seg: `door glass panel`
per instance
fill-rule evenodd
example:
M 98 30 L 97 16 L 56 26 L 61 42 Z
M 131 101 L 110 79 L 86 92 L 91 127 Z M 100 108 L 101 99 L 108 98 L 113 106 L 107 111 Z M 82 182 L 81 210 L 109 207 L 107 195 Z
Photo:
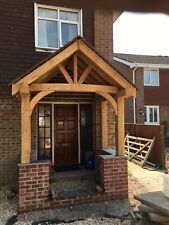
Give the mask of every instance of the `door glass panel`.
M 52 154 L 52 146 L 51 125 L 52 118 L 51 115 L 52 115 L 51 110 L 51 105 L 47 104 L 43 105 L 39 105 L 38 110 L 39 121 L 38 132 L 39 133 L 38 148 L 39 152 L 38 157 L 39 160 L 51 160 Z
M 39 117 L 39 126 L 42 127 L 43 127 L 45 123 L 44 122 L 44 117 Z
M 39 137 L 42 138 L 44 137 L 44 128 L 39 128 Z
M 45 131 L 45 137 L 50 137 L 51 135 L 50 128 L 46 128 Z

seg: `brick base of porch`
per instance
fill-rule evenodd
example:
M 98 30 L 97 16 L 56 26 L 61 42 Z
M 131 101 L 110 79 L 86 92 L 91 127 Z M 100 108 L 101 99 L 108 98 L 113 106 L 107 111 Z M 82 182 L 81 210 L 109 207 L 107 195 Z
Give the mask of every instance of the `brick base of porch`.
M 49 200 L 49 164 L 45 163 L 29 164 L 19 165 L 19 212 L 21 213 L 41 209 L 45 209 L 55 207 L 59 207 L 78 204 L 96 202 L 107 201 L 115 199 L 122 199 L 128 197 L 128 182 L 127 163 L 127 159 L 124 157 L 113 157 L 109 155 L 99 156 L 99 167 L 100 181 L 101 185 L 104 189 L 104 193 L 96 193 L 85 196 L 66 197 L 61 199 L 57 198 Z

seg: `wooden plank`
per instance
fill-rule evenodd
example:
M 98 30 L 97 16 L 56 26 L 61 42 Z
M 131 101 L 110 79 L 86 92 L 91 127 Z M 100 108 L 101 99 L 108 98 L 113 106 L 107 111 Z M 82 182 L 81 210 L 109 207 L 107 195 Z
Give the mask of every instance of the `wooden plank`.
M 107 148 L 108 146 L 108 124 L 107 124 L 108 122 L 107 117 L 108 101 L 105 101 L 101 102 L 101 113 L 102 129 L 102 149 Z
M 164 216 L 160 214 L 159 214 L 156 212 L 148 212 L 148 216 L 151 221 L 156 222 L 168 222 L 169 225 L 169 216 Z
M 146 137 L 140 137 L 132 136 L 128 135 L 129 138 L 132 139 L 144 141 L 152 141 L 152 139 L 144 138 Z
M 96 93 L 104 98 L 108 101 L 109 101 L 112 106 L 114 110 L 116 115 L 117 115 L 117 103 L 116 102 L 111 95 L 107 93 L 97 92 Z
M 30 159 L 31 145 L 31 125 L 30 108 L 30 97 L 28 93 L 22 93 L 21 96 L 21 163 L 30 163 Z
M 59 64 L 58 67 L 61 72 L 69 84 L 73 84 L 73 80 L 72 79 L 62 64 Z
M 83 84 L 83 83 L 89 74 L 91 72 L 92 68 L 91 66 L 88 66 L 84 71 L 80 77 L 80 78 L 78 82 L 79 84 Z
M 77 53 L 74 53 L 73 57 L 73 61 L 74 75 L 74 83 L 77 83 L 78 79 L 78 66 L 77 57 Z
M 31 84 L 30 87 L 30 91 L 36 91 L 34 92 L 41 91 L 48 91 L 65 92 L 86 92 L 90 93 L 95 92 L 101 92 L 105 93 L 107 92 L 112 94 L 117 93 L 117 88 L 115 87 L 102 85 L 98 85 L 82 84 L 63 84 L 57 83 L 59 84 L 47 83 L 40 83 L 36 84 Z
M 20 80 L 14 84 L 12 86 L 12 95 L 14 95 L 19 92 L 19 87 L 21 83 L 23 83 L 30 84 L 34 82 L 40 78 L 41 78 L 48 72 L 68 58 L 74 53 L 78 50 L 78 41 L 77 41 L 71 45 L 52 58 L 42 65 L 40 66 L 36 69 Z
M 156 210 L 160 213 L 164 215 L 169 216 L 169 199 L 164 196 L 163 192 L 159 191 L 155 192 L 150 192 L 138 195 L 135 195 L 134 198 L 139 201 L 145 205 L 146 205 Z
M 93 51 L 81 41 L 79 41 L 79 50 L 84 54 L 92 61 L 96 64 L 107 74 L 116 82 L 124 88 L 130 90 L 131 96 L 136 96 L 136 88 L 133 86 L 124 78 L 119 74 L 109 65 L 100 57 Z
M 125 154 L 124 139 L 125 141 L 124 126 L 124 97 L 118 97 L 117 100 L 117 142 L 118 152 L 118 156 L 121 156 Z
M 144 166 L 148 158 L 153 147 L 155 141 L 155 137 L 154 137 L 152 142 L 151 143 L 147 153 L 144 160 L 143 159 L 142 168 Z

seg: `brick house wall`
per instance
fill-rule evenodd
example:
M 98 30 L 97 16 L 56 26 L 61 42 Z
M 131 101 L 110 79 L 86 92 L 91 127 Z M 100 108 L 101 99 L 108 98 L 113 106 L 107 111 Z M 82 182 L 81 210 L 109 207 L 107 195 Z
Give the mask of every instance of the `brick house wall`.
M 2 157 L 0 159 L 0 184 L 16 180 L 18 170 L 17 165 L 20 160 L 20 101 L 14 97 L 11 97 L 11 86 L 8 85 L 15 79 L 33 66 L 41 60 L 47 57 L 51 53 L 43 52 L 39 52 L 35 50 L 34 31 L 34 1 L 26 0 L 16 0 L 15 2 L 11 0 L 6 1 L 2 0 L 0 10 L 0 20 L 4 22 L 0 24 L 1 33 L 0 38 L 0 69 L 0 88 L 1 96 L 0 96 L 1 118 L 3 118 L 0 122 L 0 131 L 2 134 L 0 137 L 0 153 Z M 113 48 L 112 44 L 113 30 L 112 26 L 113 20 L 112 11 L 98 10 L 95 11 L 91 9 L 83 9 L 83 36 L 91 45 L 96 47 L 99 52 L 111 60 Z M 45 0 L 37 0 L 36 3 L 75 8 L 71 3 L 67 1 Z M 32 145 L 33 151 L 36 147 L 35 132 L 32 138 Z M 36 121 L 36 116 L 34 113 L 32 120 Z M 35 124 L 33 121 L 33 125 L 32 129 L 35 130 Z
M 143 73 L 143 69 L 141 68 L 137 68 L 135 72 L 135 85 L 137 89 L 136 98 L 136 123 L 144 124 L 144 116 L 140 114 L 139 110 L 142 109 L 144 112 L 144 94 Z M 125 100 L 125 122 L 128 123 L 133 123 L 134 121 L 134 113 L 133 98 L 131 97 Z M 117 67 L 115 68 L 118 68 L 119 72 L 123 74 L 129 81 L 133 83 L 133 72 L 134 68 L 130 68 L 130 67 L 122 63 L 113 60 L 113 65 Z
M 167 122 L 167 123 L 169 127 L 169 100 L 168 102 L 169 96 L 168 88 L 169 74 L 169 69 L 159 69 L 159 83 L 160 85 L 155 87 L 147 86 L 144 87 L 144 92 L 145 94 L 144 99 L 145 105 L 159 105 L 160 111 L 160 123 L 162 124 Z

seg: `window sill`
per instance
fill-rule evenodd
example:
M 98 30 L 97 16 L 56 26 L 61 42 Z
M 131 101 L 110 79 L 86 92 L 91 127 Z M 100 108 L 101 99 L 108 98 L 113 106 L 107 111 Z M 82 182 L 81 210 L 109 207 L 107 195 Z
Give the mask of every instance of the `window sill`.
M 36 52 L 46 52 L 53 53 L 55 52 L 60 48 L 56 49 L 52 49 L 48 48 L 50 49 L 46 48 L 35 47 Z

